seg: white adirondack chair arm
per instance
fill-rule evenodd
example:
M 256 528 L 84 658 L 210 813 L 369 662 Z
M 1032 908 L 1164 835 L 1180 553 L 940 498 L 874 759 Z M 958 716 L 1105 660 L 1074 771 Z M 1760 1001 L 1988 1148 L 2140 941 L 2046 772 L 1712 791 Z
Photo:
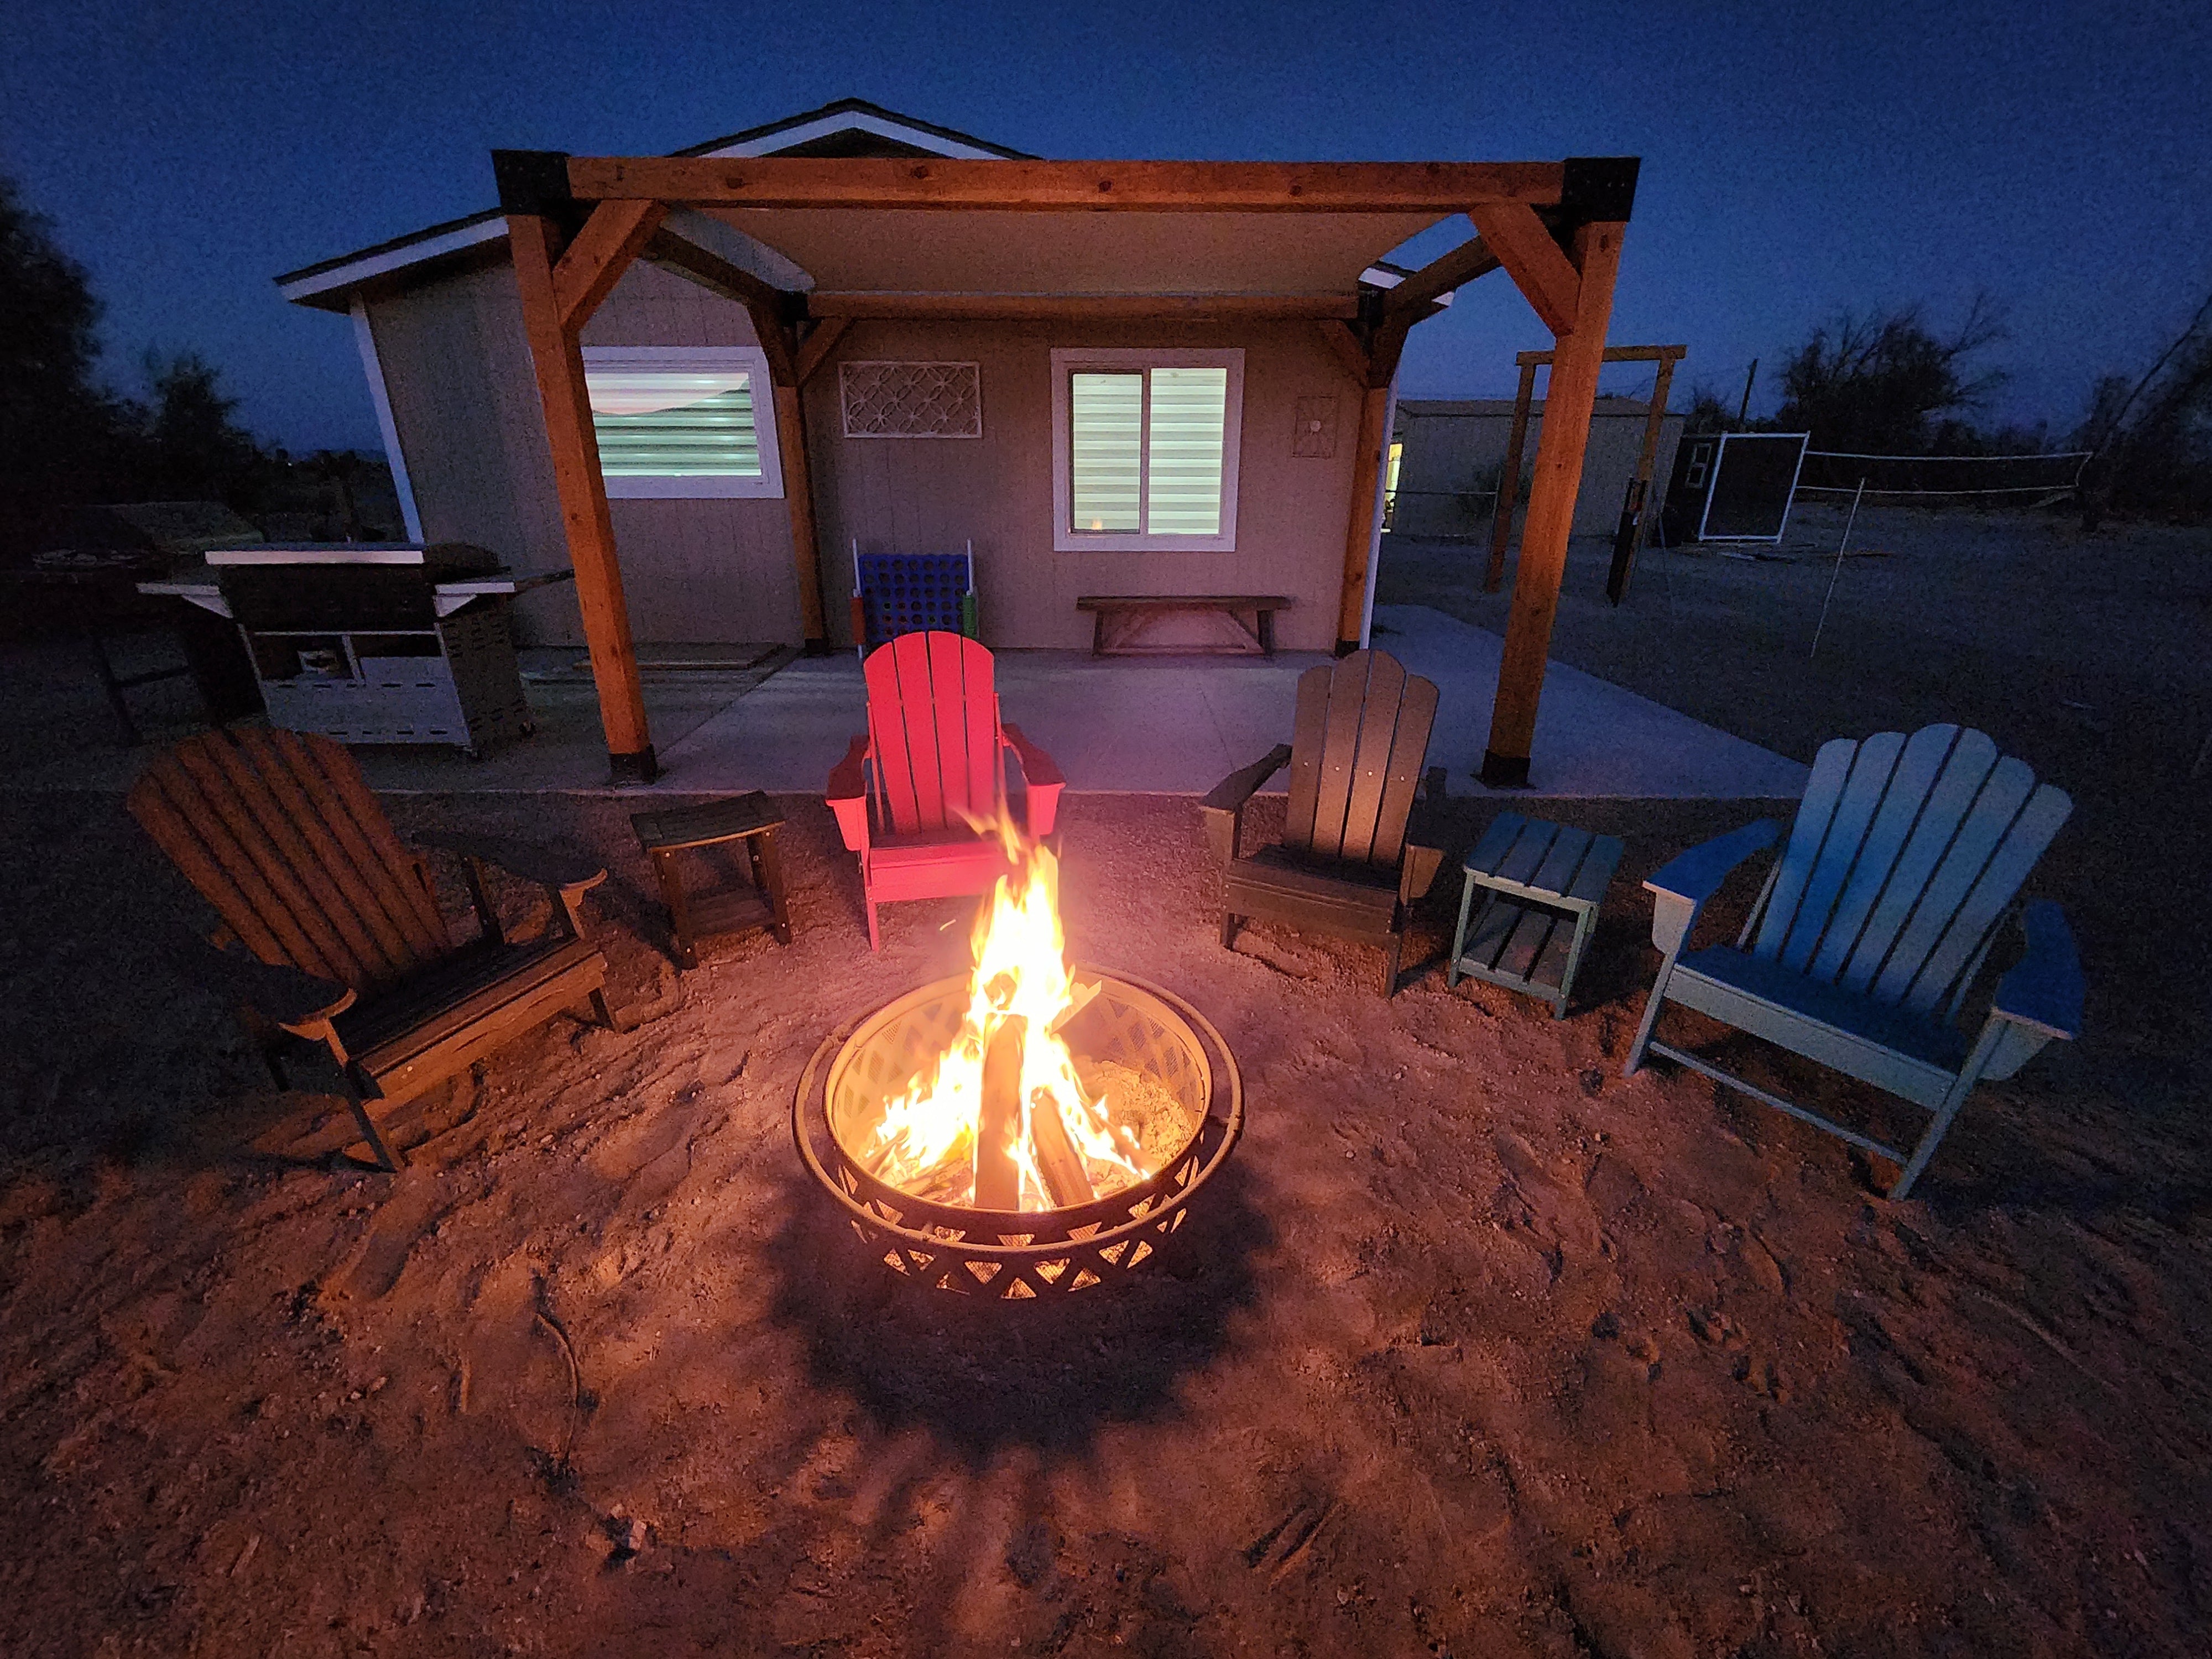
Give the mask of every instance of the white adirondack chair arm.
M 1674 858 L 1643 883 L 1644 889 L 1654 895 L 1653 945 L 1669 958 L 1680 952 L 1704 904 L 1738 866 L 1757 853 L 1771 846 L 1782 833 L 1782 826 L 1775 820 L 1759 820 L 1693 848 Z

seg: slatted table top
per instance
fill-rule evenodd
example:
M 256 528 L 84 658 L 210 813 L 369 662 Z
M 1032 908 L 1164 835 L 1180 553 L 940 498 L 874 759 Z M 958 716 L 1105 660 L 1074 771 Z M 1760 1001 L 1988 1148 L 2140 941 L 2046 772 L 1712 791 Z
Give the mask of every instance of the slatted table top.
M 636 813 L 631 821 L 641 847 L 649 853 L 704 846 L 757 834 L 781 827 L 785 818 L 764 792 L 757 791 L 698 805 Z
M 1601 903 L 1625 848 L 1622 840 L 1509 812 L 1500 812 L 1464 861 L 1463 869 L 1483 886 L 1522 893 L 1569 908 L 1595 909 Z

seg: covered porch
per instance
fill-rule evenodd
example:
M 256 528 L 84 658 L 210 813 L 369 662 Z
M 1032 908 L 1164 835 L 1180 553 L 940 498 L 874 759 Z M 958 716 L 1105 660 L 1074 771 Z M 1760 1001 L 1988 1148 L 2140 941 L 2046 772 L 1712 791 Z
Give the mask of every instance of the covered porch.
M 581 158 L 502 151 L 494 158 L 592 668 L 605 756 L 617 782 L 652 782 L 681 744 L 657 729 L 642 685 L 586 380 L 580 331 L 639 256 L 742 304 L 768 364 L 804 650 L 825 657 L 838 641 L 845 544 L 900 519 L 896 505 L 959 494 L 1005 517 L 981 637 L 994 647 L 1058 643 L 1078 592 L 1175 593 L 1280 591 L 1295 595 L 1288 644 L 1345 653 L 1369 640 L 1384 448 L 1398 361 L 1408 332 L 1464 283 L 1502 267 L 1557 337 L 1558 356 L 1511 618 L 1495 656 L 1478 767 L 1486 783 L 1524 784 L 1538 733 L 1538 699 L 1637 163 L 1620 159 L 1540 163 L 1263 164 L 789 158 Z M 1158 356 L 1212 345 L 1236 357 L 1248 418 L 1226 444 L 1221 532 L 1206 541 L 1086 536 L 1069 523 L 1059 382 L 1063 341 L 1079 353 Z M 825 454 L 823 399 L 805 388 L 842 347 L 865 337 L 870 351 L 926 359 L 940 340 L 965 357 L 1001 349 L 993 460 L 945 462 L 955 482 L 908 466 L 847 477 Z M 1309 460 L 1285 417 L 1313 401 L 1292 397 L 1317 372 L 1355 388 L 1338 447 Z M 750 726 L 809 684 L 836 684 L 828 666 L 787 672 L 736 722 L 762 757 L 735 763 L 757 774 L 805 741 Z M 1165 721 L 1249 666 L 1206 664 L 1152 672 Z M 1394 248 L 1463 214 L 1476 233 L 1417 270 L 1379 264 Z M 1078 787 L 1142 787 L 1125 770 Z M 1300 457 L 1295 477 L 1275 464 L 1279 449 Z

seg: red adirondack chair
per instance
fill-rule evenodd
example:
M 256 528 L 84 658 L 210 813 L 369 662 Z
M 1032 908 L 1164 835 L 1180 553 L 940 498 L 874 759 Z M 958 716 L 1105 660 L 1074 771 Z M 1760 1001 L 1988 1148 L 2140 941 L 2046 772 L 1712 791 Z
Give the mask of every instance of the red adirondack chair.
M 1012 750 L 1025 782 L 1027 833 L 1038 840 L 1052 835 L 1064 779 L 1048 756 L 1000 719 L 993 653 L 975 641 L 947 631 L 902 634 L 864 659 L 869 726 L 830 775 L 827 793 L 846 846 L 859 856 L 872 950 L 880 945 L 877 907 L 880 902 L 988 892 L 1009 867 L 999 840 L 970 829 L 968 818 L 995 822 L 1008 799 L 1003 751 Z

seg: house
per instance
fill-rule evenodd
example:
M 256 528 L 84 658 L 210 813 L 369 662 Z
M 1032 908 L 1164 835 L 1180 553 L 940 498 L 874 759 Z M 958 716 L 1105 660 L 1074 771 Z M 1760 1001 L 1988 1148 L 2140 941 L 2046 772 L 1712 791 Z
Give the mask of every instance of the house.
M 1498 483 L 1506 461 L 1516 404 L 1513 399 L 1411 399 L 1395 404 L 1390 479 L 1389 529 L 1403 536 L 1462 538 L 1488 536 Z M 1636 475 L 1650 411 L 1648 403 L 1630 398 L 1599 397 L 1594 408 L 1571 531 L 1573 537 L 1613 537 L 1630 483 Z M 1645 511 L 1648 519 L 1661 512 L 1685 417 L 1672 412 L 1662 417 L 1654 478 L 1655 498 Z M 1545 400 L 1531 403 L 1531 423 L 1540 433 Z M 1526 500 L 1525 477 L 1519 495 Z
M 1075 600 L 1086 594 L 1287 594 L 1277 637 L 1289 649 L 1354 649 L 1365 631 L 1392 382 L 1406 334 L 1464 282 L 1503 266 L 1557 333 L 1601 346 L 1637 164 L 1631 159 L 1534 163 L 1048 162 L 852 99 L 663 158 L 495 152 L 501 207 L 279 277 L 288 300 L 351 315 L 411 536 L 489 546 L 522 571 L 574 568 L 574 599 L 539 597 L 521 606 L 526 640 L 589 645 L 617 775 L 656 771 L 636 682 L 636 642 L 787 640 L 817 651 L 846 642 L 850 552 L 975 550 L 982 640 L 996 647 L 1080 647 L 1090 631 Z M 1412 273 L 1376 263 L 1413 236 L 1464 211 L 1482 233 Z M 1588 423 L 1576 416 L 1584 351 L 1564 349 L 1552 386 L 1567 450 Z M 1560 505 L 1540 485 L 1531 512 Z

